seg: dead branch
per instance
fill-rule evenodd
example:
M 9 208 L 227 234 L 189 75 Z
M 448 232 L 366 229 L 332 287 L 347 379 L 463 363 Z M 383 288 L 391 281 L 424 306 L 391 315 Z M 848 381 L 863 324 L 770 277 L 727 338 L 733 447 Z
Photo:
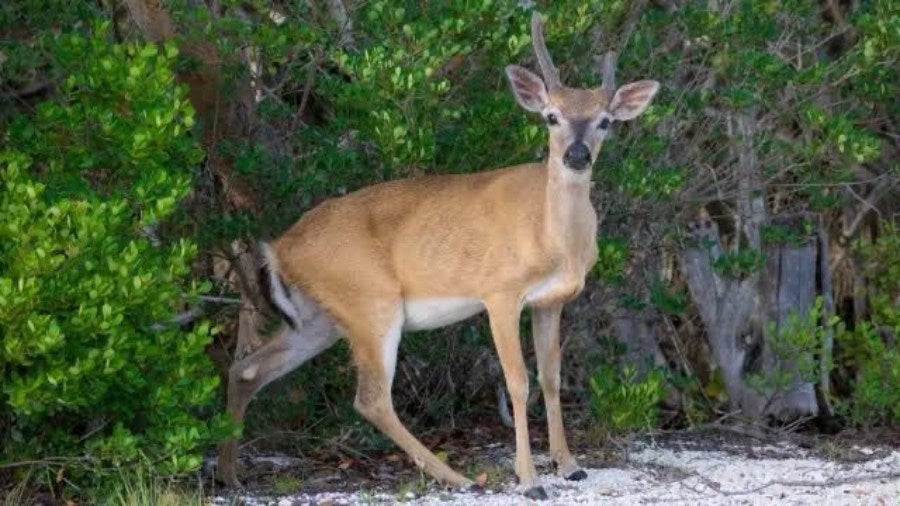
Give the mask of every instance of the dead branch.
M 842 239 L 846 242 L 850 240 L 855 236 L 862 221 L 868 212 L 872 211 L 879 213 L 877 205 L 881 198 L 888 194 L 897 183 L 897 180 L 889 180 L 878 185 L 865 197 L 860 196 L 850 185 L 844 185 L 846 191 L 852 195 L 860 204 L 851 222 L 845 225 L 842 231 Z
M 341 48 L 347 49 L 355 47 L 355 40 L 354 36 L 353 23 L 342 0 L 326 0 L 328 14 L 338 27 L 338 42 Z
M 846 40 L 843 46 L 846 47 L 852 46 L 858 38 L 859 34 L 855 27 L 850 23 L 838 4 L 835 0 L 825 0 L 823 3 L 823 10 L 827 17 L 830 17 L 834 24 L 839 28 L 840 32 L 846 34 Z
M 736 202 L 739 222 L 735 229 L 742 229 L 747 238 L 750 247 L 757 250 L 761 248 L 760 235 L 760 227 L 765 222 L 766 216 L 765 205 L 761 183 L 759 176 L 759 161 L 753 146 L 754 127 L 749 117 L 745 115 L 739 115 L 730 118 L 727 124 L 730 136 L 739 138 L 742 142 L 736 143 L 736 148 L 738 191 Z M 739 241 L 735 241 L 735 247 L 739 246 Z
M 818 266 L 821 286 L 820 291 L 823 301 L 823 312 L 822 316 L 824 335 L 819 358 L 820 368 L 817 389 L 817 401 L 825 416 L 834 416 L 834 408 L 831 402 L 831 390 L 830 365 L 832 360 L 834 343 L 834 333 L 831 327 L 825 324 L 836 312 L 833 293 L 832 278 L 832 273 L 829 267 L 830 249 L 824 220 L 820 215 L 818 230 Z
M 307 72 L 303 92 L 299 106 L 294 116 L 295 121 L 300 121 L 307 107 L 311 91 L 315 83 L 316 72 L 318 67 L 318 64 L 315 58 L 311 58 L 309 63 L 307 65 Z
M 185 54 L 197 59 L 201 63 L 198 69 L 180 71 L 178 76 L 180 81 L 188 85 L 189 99 L 205 127 L 203 131 L 203 146 L 209 157 L 209 163 L 222 183 L 227 200 L 233 208 L 255 210 L 257 206 L 257 199 L 247 185 L 233 177 L 232 161 L 218 154 L 217 146 L 222 139 L 245 137 L 252 123 L 254 98 L 253 88 L 249 82 L 236 82 L 234 99 L 229 100 L 222 96 L 222 82 L 221 68 L 224 62 L 215 45 L 206 41 L 185 41 L 180 44 L 180 50 Z M 126 0 L 126 5 L 133 21 L 145 38 L 150 41 L 158 43 L 176 39 L 177 31 L 169 13 L 157 0 Z
M 207 296 L 199 296 L 198 299 L 202 302 L 228 305 L 241 304 L 242 302 L 240 299 L 227 297 Z
M 159 0 L 124 0 L 133 21 L 138 27 L 144 37 L 153 42 L 161 42 L 172 39 L 176 35 L 174 25 L 169 14 L 160 4 Z
M 32 82 L 22 88 L 9 90 L 10 89 L 2 90 L 2 96 L 5 98 L 9 98 L 19 100 L 25 99 L 36 95 L 43 94 L 55 86 L 56 82 L 53 80 L 48 79 L 46 80 Z
M 151 325 L 150 329 L 155 332 L 159 332 L 172 327 L 179 327 L 190 324 L 203 316 L 204 312 L 198 306 L 189 310 L 180 313 L 168 321 Z

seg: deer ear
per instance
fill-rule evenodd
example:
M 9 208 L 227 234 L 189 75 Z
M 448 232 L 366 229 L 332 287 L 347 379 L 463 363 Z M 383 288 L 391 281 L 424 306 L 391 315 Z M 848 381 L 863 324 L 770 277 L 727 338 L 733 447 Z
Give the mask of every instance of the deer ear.
M 527 110 L 533 112 L 539 112 L 549 103 L 549 99 L 546 87 L 541 78 L 524 68 L 514 65 L 508 65 L 505 70 L 514 95 L 518 103 Z
M 649 80 L 644 80 L 625 85 L 619 88 L 615 94 L 609 105 L 608 110 L 615 120 L 620 121 L 624 121 L 633 119 L 644 112 L 659 89 L 660 85 L 657 81 Z

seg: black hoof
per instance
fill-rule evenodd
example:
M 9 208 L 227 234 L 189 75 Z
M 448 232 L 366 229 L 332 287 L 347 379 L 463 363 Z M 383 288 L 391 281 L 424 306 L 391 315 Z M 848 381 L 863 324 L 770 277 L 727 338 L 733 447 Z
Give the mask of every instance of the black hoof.
M 579 481 L 583 480 L 587 478 L 587 473 L 583 469 L 579 469 L 566 476 L 566 479 L 570 481 Z
M 548 496 L 546 492 L 542 486 L 534 486 L 525 491 L 523 495 L 528 498 L 534 500 L 547 500 Z
M 477 495 L 481 495 L 485 494 L 486 490 L 483 486 L 476 483 L 468 487 L 465 491 L 469 493 Z

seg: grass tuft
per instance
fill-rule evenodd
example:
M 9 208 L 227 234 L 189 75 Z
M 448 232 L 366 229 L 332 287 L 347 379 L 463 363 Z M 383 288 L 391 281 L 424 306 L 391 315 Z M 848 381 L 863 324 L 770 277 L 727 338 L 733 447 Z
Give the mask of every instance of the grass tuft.
M 206 504 L 202 483 L 199 479 L 183 480 L 162 477 L 144 468 L 140 467 L 133 469 L 121 471 L 111 484 L 108 499 L 99 502 L 106 506 L 202 506 Z

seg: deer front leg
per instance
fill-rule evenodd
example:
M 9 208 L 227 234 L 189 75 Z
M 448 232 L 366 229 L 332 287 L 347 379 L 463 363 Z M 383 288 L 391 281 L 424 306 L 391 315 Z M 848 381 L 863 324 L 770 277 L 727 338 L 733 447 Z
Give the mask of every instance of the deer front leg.
M 486 302 L 493 338 L 505 377 L 507 388 L 513 407 L 516 438 L 516 472 L 522 489 L 527 497 L 534 499 L 546 499 L 547 495 L 543 488 L 536 483 L 537 475 L 531 453 L 527 422 L 526 404 L 529 390 L 526 368 L 522 352 L 519 334 L 520 306 L 518 299 L 504 299 Z
M 559 333 L 562 304 L 556 304 L 548 307 L 532 308 L 532 324 L 539 379 L 543 392 L 547 416 L 550 450 L 551 455 L 557 465 L 557 474 L 569 480 L 581 480 L 587 477 L 586 472 L 579 467 L 577 462 L 571 454 L 567 444 L 561 410 L 559 395 L 560 371 L 560 353 Z

